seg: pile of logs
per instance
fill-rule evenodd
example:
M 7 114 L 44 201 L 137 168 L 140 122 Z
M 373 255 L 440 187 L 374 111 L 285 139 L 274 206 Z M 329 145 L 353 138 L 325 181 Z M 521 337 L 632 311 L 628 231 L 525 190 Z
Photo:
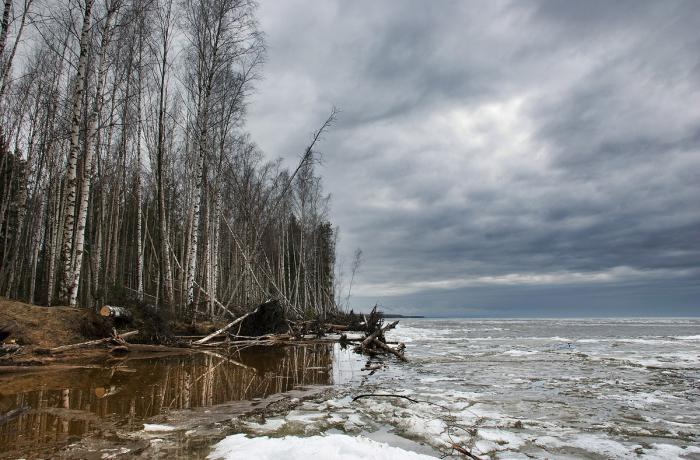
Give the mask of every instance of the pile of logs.
M 333 324 L 319 320 L 293 321 L 285 318 L 284 310 L 276 300 L 269 300 L 260 305 L 254 310 L 239 317 L 220 328 L 205 336 L 175 336 L 181 340 L 180 347 L 207 349 L 249 346 L 294 345 L 324 342 L 357 343 L 354 348 L 356 352 L 372 356 L 390 354 L 402 361 L 408 361 L 404 355 L 405 345 L 399 342 L 394 349 L 386 340 L 385 333 L 396 327 L 398 321 L 387 324 L 375 306 L 369 314 L 362 316 L 363 321 L 338 319 Z M 49 351 L 56 353 L 64 350 L 110 342 L 122 345 L 119 341 L 137 331 L 103 339 L 55 348 Z M 104 306 L 100 311 L 101 316 L 127 319 L 133 317 L 127 308 L 114 306 Z M 355 332 L 355 337 L 350 338 L 347 334 Z M 327 337 L 328 333 L 334 336 Z M 335 324 L 341 322 L 348 324 Z
M 368 316 L 364 316 L 364 321 L 356 325 L 325 323 L 318 320 L 308 321 L 296 321 L 286 320 L 287 328 L 287 333 L 273 333 L 252 336 L 239 334 L 246 321 L 255 323 L 259 319 L 268 317 L 274 301 L 269 301 L 260 305 L 255 310 L 240 317 L 208 335 L 191 342 L 192 347 L 209 347 L 245 345 L 283 345 L 325 342 L 358 342 L 354 351 L 372 356 L 383 354 L 392 354 L 402 361 L 408 361 L 404 355 L 405 345 L 400 342 L 395 349 L 389 345 L 385 337 L 386 332 L 396 327 L 398 321 L 386 324 L 375 306 Z M 348 332 L 364 333 L 364 337 L 358 338 L 348 338 Z M 215 338 L 226 334 L 224 341 L 210 342 Z M 340 334 L 340 338 L 325 338 L 326 334 Z M 243 330 L 251 330 L 250 324 Z M 235 329 L 239 332 L 232 333 Z
M 367 331 L 368 334 L 361 343 L 355 347 L 355 351 L 372 356 L 385 353 L 389 353 L 392 354 L 402 361 L 407 361 L 404 355 L 405 346 L 403 343 L 399 343 L 395 349 L 389 346 L 384 336 L 385 332 L 396 327 L 398 320 L 386 325 L 383 324 L 383 320 L 381 320 L 376 323 L 374 331 L 371 332 Z

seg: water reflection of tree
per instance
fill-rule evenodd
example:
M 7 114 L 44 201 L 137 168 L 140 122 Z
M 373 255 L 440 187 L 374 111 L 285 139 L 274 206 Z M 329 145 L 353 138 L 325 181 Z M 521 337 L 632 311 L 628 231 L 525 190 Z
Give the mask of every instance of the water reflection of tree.
M 217 353 L 187 355 L 154 360 L 124 360 L 106 368 L 69 370 L 41 376 L 37 375 L 5 386 L 0 398 L 0 410 L 5 411 L 17 407 L 30 406 L 30 410 L 0 427 L 0 451 L 21 450 L 25 452 L 55 447 L 65 443 L 68 438 L 103 426 L 106 421 L 136 429 L 142 420 L 171 410 L 186 409 L 264 397 L 300 386 L 331 384 L 332 350 L 330 345 L 318 344 L 300 347 L 252 348 L 225 356 Z

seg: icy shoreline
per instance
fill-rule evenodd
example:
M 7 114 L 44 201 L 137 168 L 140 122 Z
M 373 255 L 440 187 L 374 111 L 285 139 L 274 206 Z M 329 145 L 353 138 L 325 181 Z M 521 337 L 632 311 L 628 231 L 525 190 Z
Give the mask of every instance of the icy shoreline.
M 358 387 L 340 389 L 324 401 L 308 400 L 280 416 L 242 421 L 230 442 L 242 448 L 253 445 L 265 452 L 286 441 L 308 455 L 317 447 L 334 439 L 323 436 L 345 436 L 344 441 L 360 449 L 366 439 L 373 439 L 386 445 L 435 458 L 448 453 L 452 458 L 463 458 L 449 447 L 455 442 L 480 458 L 515 459 L 538 458 L 699 459 L 700 392 L 697 385 L 700 374 L 700 321 L 687 323 L 613 321 L 485 322 L 416 320 L 402 322 L 390 338 L 407 342 L 411 362 L 406 365 L 391 364 Z M 416 403 L 396 398 L 375 398 L 352 401 L 356 393 L 397 393 L 422 402 Z M 359 458 L 350 447 L 339 458 Z M 313 439 L 309 452 L 303 449 L 304 440 Z M 212 453 L 223 453 L 216 444 Z
M 700 391 L 700 321 L 680 326 L 669 322 L 625 325 L 613 322 L 580 324 L 573 322 L 486 322 L 417 320 L 400 325 L 390 338 L 408 343 L 409 364 L 391 361 L 371 376 L 357 368 L 354 354 L 339 351 L 334 357 L 333 381 L 341 384 L 319 388 L 317 393 L 292 392 L 251 402 L 238 402 L 173 412 L 147 421 L 148 425 L 121 438 L 149 443 L 140 456 L 168 458 L 176 454 L 190 458 L 234 458 L 248 451 L 272 457 L 286 446 L 286 458 L 371 458 L 372 452 L 383 454 L 375 458 L 433 458 L 445 455 L 463 459 L 451 447 L 453 442 L 481 458 L 504 459 L 546 458 L 699 459 Z M 404 395 L 416 401 L 377 397 L 352 400 L 359 393 L 388 393 Z

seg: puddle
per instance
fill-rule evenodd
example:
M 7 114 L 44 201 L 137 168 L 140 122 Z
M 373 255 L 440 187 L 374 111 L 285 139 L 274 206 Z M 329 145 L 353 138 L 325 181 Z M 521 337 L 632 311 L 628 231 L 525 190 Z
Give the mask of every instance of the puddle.
M 186 414 L 191 410 L 194 415 L 200 409 L 238 401 L 255 401 L 300 387 L 344 384 L 360 377 L 361 358 L 335 344 L 316 344 L 299 347 L 262 347 L 248 348 L 230 356 L 212 352 L 142 359 L 132 357 L 83 368 L 0 375 L 0 415 L 19 408 L 23 413 L 0 425 L 0 456 L 5 457 L 53 454 L 67 444 L 76 443 L 88 434 L 103 433 L 107 436 L 116 430 L 124 432 L 142 430 L 148 421 L 147 432 L 154 433 L 169 429 L 152 423 L 171 413 Z

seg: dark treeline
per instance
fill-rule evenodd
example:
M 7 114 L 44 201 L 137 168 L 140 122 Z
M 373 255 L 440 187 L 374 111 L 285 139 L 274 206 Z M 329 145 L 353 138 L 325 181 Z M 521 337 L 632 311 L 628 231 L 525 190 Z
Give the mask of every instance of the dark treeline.
M 97 307 L 127 293 L 186 318 L 221 316 L 227 310 L 248 308 L 274 296 L 295 316 L 319 315 L 334 307 L 335 230 L 327 219 L 328 199 L 315 172 L 314 146 L 333 116 L 315 133 L 295 170 L 284 169 L 279 161 L 267 161 L 245 131 L 246 100 L 264 59 L 264 43 L 255 18 L 255 3 L 245 0 L 5 0 L 0 41 L 0 295 L 40 304 Z

